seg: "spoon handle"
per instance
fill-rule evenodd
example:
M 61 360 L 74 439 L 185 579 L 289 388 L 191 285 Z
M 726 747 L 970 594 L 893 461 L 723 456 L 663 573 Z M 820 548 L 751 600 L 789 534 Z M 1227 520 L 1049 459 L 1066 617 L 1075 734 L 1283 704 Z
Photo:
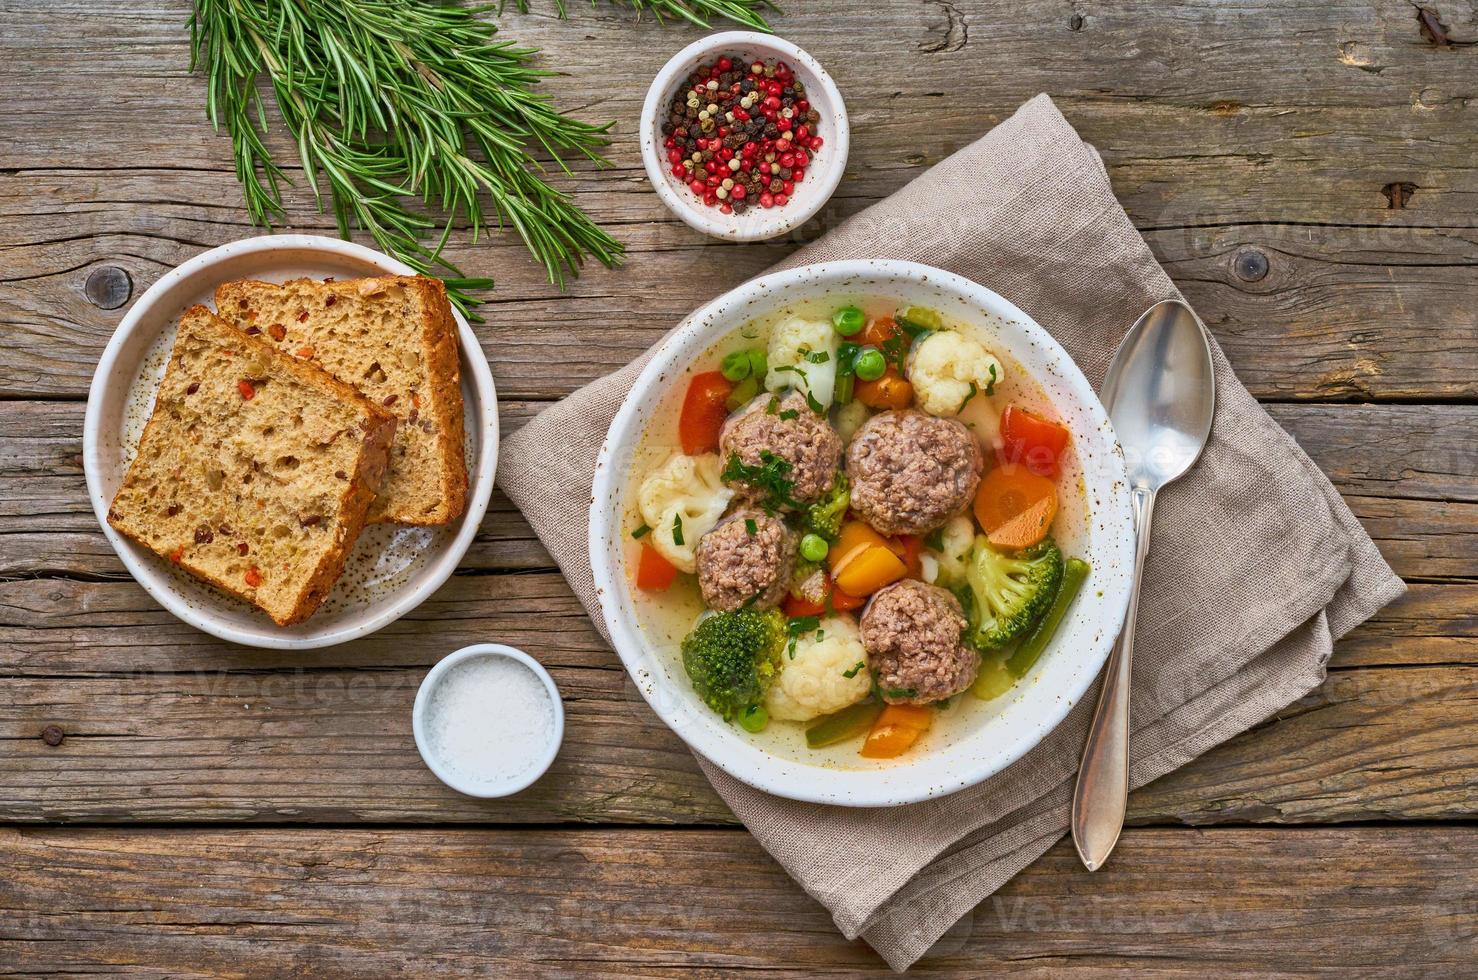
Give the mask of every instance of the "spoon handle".
M 1136 487 L 1131 497 L 1136 533 L 1136 557 L 1127 614 L 1120 637 L 1112 651 L 1104 676 L 1100 699 L 1089 732 L 1072 801 L 1071 824 L 1072 836 L 1081 861 L 1090 872 L 1102 867 L 1118 841 L 1125 817 L 1129 777 L 1128 744 L 1129 740 L 1131 663 L 1142 573 L 1149 545 L 1155 491 Z

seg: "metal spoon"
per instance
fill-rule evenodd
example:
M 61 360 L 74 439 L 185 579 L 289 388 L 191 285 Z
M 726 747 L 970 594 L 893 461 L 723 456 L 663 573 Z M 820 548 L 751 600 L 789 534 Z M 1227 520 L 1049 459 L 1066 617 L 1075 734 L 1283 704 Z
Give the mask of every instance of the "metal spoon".
M 1128 756 L 1131 661 L 1141 578 L 1151 536 L 1152 515 L 1157 491 L 1185 474 L 1201 455 L 1211 428 L 1215 402 L 1213 366 L 1208 338 L 1196 315 L 1182 302 L 1171 300 L 1154 305 L 1139 318 L 1120 345 L 1103 386 L 1103 398 L 1125 455 L 1137 541 L 1134 573 L 1125 625 L 1108 661 L 1099 703 L 1090 729 L 1073 798 L 1071 828 L 1078 854 L 1089 871 L 1100 869 L 1117 843 L 1125 816 L 1129 774 Z

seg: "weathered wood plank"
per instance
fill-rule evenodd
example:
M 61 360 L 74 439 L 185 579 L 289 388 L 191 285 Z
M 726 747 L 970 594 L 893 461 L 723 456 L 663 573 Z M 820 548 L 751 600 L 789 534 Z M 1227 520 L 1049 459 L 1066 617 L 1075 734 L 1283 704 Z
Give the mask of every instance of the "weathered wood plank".
M 1472 434 L 1478 430 L 1478 407 L 1455 405 L 1314 406 L 1273 404 L 1271 411 L 1331 477 L 1399 573 L 1412 578 L 1478 577 L 1478 470 L 1478 450 Z M 0 577 L 46 574 L 120 578 L 127 574 L 99 532 L 85 493 L 80 457 L 83 404 L 63 401 L 6 404 L 4 411 L 11 423 L 0 429 Z M 554 564 L 526 523 L 502 494 L 496 492 L 481 531 L 463 563 L 466 570 L 548 568 Z M 513 431 L 545 404 L 511 401 L 501 404 L 504 432 Z
M 887 968 L 864 943 L 844 940 L 821 907 L 803 894 L 745 833 L 734 831 L 262 830 L 244 847 L 237 833 L 203 830 L 0 830 L 0 959 L 19 974 L 139 971 L 148 974 L 235 976 L 493 975 L 501 977 L 673 975 L 886 976 Z M 1478 949 L 1474 928 L 1478 838 L 1464 828 L 1128 830 L 1109 865 L 1089 879 L 1064 841 L 959 922 L 911 972 L 910 976 L 983 975 L 999 970 L 1030 977 L 1285 975 L 1294 968 L 1322 975 L 1457 976 L 1470 969 Z
M 131 582 L 18 581 L 0 584 L 0 674 L 8 678 L 0 725 L 0 821 L 129 821 L 725 822 L 732 819 L 705 783 L 682 744 L 654 717 L 557 575 L 460 576 L 412 615 L 366 640 L 311 654 L 278 653 L 228 646 L 187 628 L 159 609 Z M 1478 808 L 1478 751 L 1468 734 L 1478 699 L 1478 651 L 1472 638 L 1475 586 L 1421 585 L 1339 646 L 1335 671 L 1324 686 L 1276 720 L 1233 741 L 1133 799 L 1130 819 L 1142 822 L 1318 822 L 1385 817 L 1462 819 Z M 525 647 L 551 669 L 566 699 L 567 741 L 550 774 L 515 800 L 480 802 L 442 788 L 419 762 L 409 731 L 410 705 L 426 667 L 454 648 L 490 638 Z M 68 734 L 61 746 L 50 747 L 38 736 L 50 724 Z
M 1229 9 L 1218 3 L 1180 5 L 1172 17 L 1150 4 L 1073 16 L 1046 0 L 1023 4 L 1006 19 L 971 4 L 870 5 L 850 0 L 782 17 L 780 27 L 831 66 L 851 100 L 856 139 L 849 174 L 828 214 L 796 237 L 805 238 L 891 192 L 1040 90 L 1049 90 L 1103 155 L 1128 210 L 1213 326 L 1255 394 L 1284 398 L 1474 397 L 1476 314 L 1462 298 L 1478 284 L 1478 169 L 1473 165 L 1471 101 L 1456 80 L 1478 57 L 1473 47 L 1434 48 L 1421 42 L 1409 7 L 1350 0 Z M 0 169 L 0 261 L 0 394 L 80 397 L 117 314 L 92 309 L 79 286 L 99 263 L 117 263 L 133 273 L 138 290 L 199 249 L 249 234 L 224 139 L 211 136 L 203 116 L 203 82 L 186 74 L 185 0 L 104 12 L 78 0 L 61 3 L 17 2 L 7 20 L 13 64 L 1 69 L 9 105 Z M 648 77 L 694 31 L 635 24 L 623 12 L 581 9 L 570 24 L 539 15 L 505 18 L 510 34 L 546 48 L 546 61 L 570 73 L 548 83 L 555 96 L 590 117 L 619 119 L 608 171 L 582 170 L 568 185 L 599 220 L 619 231 L 633 251 L 625 270 L 593 270 L 564 297 L 551 290 L 520 249 L 504 240 L 452 252 L 474 272 L 497 274 L 501 284 L 484 338 L 506 397 L 552 398 L 627 361 L 696 305 L 763 268 L 794 243 L 726 249 L 723 253 L 667 215 L 645 184 L 636 149 L 634 120 Z M 1250 247 L 1270 257 L 1268 276 L 1250 284 L 1231 271 L 1232 258 Z M 1406 207 L 1393 210 L 1380 189 L 1395 180 L 1419 185 Z M 327 229 L 298 196 L 286 223 L 294 229 Z M 608 81 L 592 100 L 588 78 Z
M 1295 224 L 1150 231 L 1149 243 L 1210 324 L 1254 394 L 1269 398 L 1398 398 L 1475 396 L 1478 320 L 1465 298 L 1478 283 L 1477 231 L 1447 232 L 1428 229 L 1313 229 Z M 7 282 L 0 282 L 0 394 L 81 398 L 101 350 L 124 312 L 99 310 L 86 301 L 82 288 L 89 274 L 104 264 L 125 268 L 134 279 L 136 296 L 173 265 L 211 246 L 257 233 L 222 203 L 237 193 L 230 173 L 136 170 L 123 177 L 72 171 L 0 177 L 0 235 L 27 245 L 4 252 Z M 452 253 L 469 269 L 495 275 L 501 283 L 479 331 L 504 398 L 554 398 L 629 361 L 696 306 L 767 267 L 786 252 L 781 245 L 729 247 L 716 263 L 716 246 L 655 217 L 622 232 L 632 250 L 624 269 L 593 269 L 561 294 L 529 269 L 518 247 L 498 242 Z M 1267 278 L 1249 284 L 1235 274 L 1234 260 L 1253 249 L 1270 261 Z M 332 233 L 324 221 L 298 215 L 292 229 Z

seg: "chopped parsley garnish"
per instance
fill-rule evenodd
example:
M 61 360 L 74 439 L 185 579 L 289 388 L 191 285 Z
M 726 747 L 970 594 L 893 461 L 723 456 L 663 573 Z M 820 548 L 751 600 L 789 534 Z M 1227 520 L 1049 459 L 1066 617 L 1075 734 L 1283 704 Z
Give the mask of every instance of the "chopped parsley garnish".
M 826 363 L 829 359 L 829 354 L 825 351 L 821 351 L 811 352 L 809 351 L 804 353 L 804 359 L 808 362 L 814 364 L 819 364 Z
M 896 698 L 916 698 L 918 694 L 917 690 L 913 688 L 886 688 L 881 691 L 885 697 Z
M 680 547 L 684 545 L 683 528 L 682 518 L 680 513 L 675 513 L 672 528 L 672 536 L 673 544 Z
M 753 536 L 757 534 L 757 522 L 752 518 L 746 518 L 745 523 L 746 532 L 749 536 Z
M 969 389 L 967 394 L 960 403 L 957 413 L 962 412 L 967 404 L 979 393 L 979 389 L 976 383 L 972 381 L 969 385 Z M 994 374 L 994 365 L 991 365 L 991 370 Z
M 934 332 L 933 328 L 922 325 L 904 316 L 898 316 L 895 321 L 910 338 L 915 339 L 927 334 Z
M 865 661 L 858 661 L 855 666 L 848 670 L 843 672 L 843 676 L 848 679 L 852 679 L 865 668 Z
M 993 363 L 989 365 L 990 379 L 985 389 L 986 396 L 993 396 L 996 383 L 998 382 L 996 365 Z
M 887 362 L 902 371 L 912 338 L 904 331 L 893 335 L 883 342 L 879 347 Z
M 631 537 L 634 539 L 640 539 L 651 532 L 651 527 L 643 523 L 631 532 Z
M 794 637 L 818 629 L 820 622 L 820 616 L 811 615 L 793 618 L 788 621 L 788 631 L 790 636 Z
M 780 412 L 778 416 L 782 421 L 789 421 L 799 417 L 799 411 L 794 409 L 788 409 Z
M 808 405 L 812 411 L 818 414 L 823 414 L 827 409 L 808 389 L 805 394 Z
M 925 546 L 930 549 L 936 551 L 942 551 L 944 543 L 944 534 L 942 528 L 936 528 L 927 535 L 924 540 Z
M 758 491 L 763 495 L 762 506 L 771 511 L 783 507 L 798 508 L 802 505 L 791 497 L 794 483 L 791 477 L 792 466 L 790 462 L 768 451 L 760 451 L 760 465 L 747 464 L 736 454 L 730 455 L 721 475 L 722 480 L 727 483 L 740 482 Z
M 799 637 L 818 628 L 820 621 L 819 616 L 806 616 L 790 619 L 787 627 L 789 636 L 788 655 L 792 660 L 794 658 Z
M 766 413 L 772 415 L 777 414 L 779 407 L 780 401 L 777 396 L 772 396 L 766 407 Z
M 854 342 L 843 342 L 839 344 L 837 355 L 837 368 L 838 376 L 847 376 L 855 373 L 855 360 L 863 348 Z

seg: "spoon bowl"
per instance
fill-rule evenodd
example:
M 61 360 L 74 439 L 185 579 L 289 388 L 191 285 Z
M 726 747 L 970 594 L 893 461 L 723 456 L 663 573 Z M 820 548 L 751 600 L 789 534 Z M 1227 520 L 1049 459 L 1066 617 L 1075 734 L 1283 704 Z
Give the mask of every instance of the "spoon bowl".
M 1138 320 L 1121 343 L 1101 391 L 1124 454 L 1131 487 L 1157 489 L 1180 477 L 1194 464 L 1209 436 L 1215 404 L 1214 380 L 1209 340 L 1194 313 L 1183 303 L 1172 299 L 1152 306 Z
M 1149 545 L 1156 492 L 1186 473 L 1199 457 L 1209 437 L 1215 410 L 1215 378 L 1209 338 L 1191 308 L 1174 299 L 1151 306 L 1133 325 L 1117 351 L 1103 387 L 1103 398 L 1124 454 L 1136 531 L 1136 557 L 1126 621 L 1106 667 L 1099 704 L 1089 731 L 1072 803 L 1071 830 L 1080 859 L 1091 872 L 1103 865 L 1119 838 L 1126 809 L 1129 777 L 1129 691 L 1140 582 Z

